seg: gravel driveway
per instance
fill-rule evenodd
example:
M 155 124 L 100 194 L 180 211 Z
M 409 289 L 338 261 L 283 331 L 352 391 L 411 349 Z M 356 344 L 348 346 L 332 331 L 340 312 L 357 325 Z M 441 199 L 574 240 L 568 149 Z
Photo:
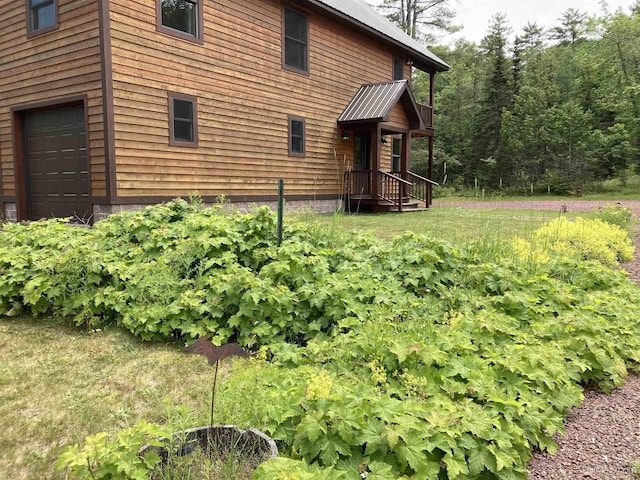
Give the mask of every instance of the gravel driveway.
M 640 477 L 633 477 L 630 462 L 640 459 L 640 376 L 629 376 L 624 385 L 607 396 L 599 391 L 586 390 L 583 405 L 572 410 L 567 420 L 565 436 L 556 438 L 559 448 L 554 456 L 537 452 L 529 463 L 529 480 L 629 480 Z M 613 202 L 581 200 L 562 201 L 558 200 L 536 200 L 516 202 L 449 202 L 437 200 L 433 206 L 462 206 L 474 208 L 535 209 L 578 211 L 588 211 L 610 204 L 618 203 L 633 210 L 635 215 L 640 219 L 640 201 L 627 201 Z M 635 237 L 636 251 L 635 260 L 622 266 L 633 280 L 640 283 L 640 234 Z

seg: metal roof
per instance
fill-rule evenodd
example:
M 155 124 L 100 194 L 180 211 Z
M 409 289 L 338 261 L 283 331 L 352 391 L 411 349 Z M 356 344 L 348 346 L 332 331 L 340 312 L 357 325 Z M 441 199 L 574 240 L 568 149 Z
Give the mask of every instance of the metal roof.
M 342 124 L 355 122 L 380 121 L 388 121 L 390 113 L 393 107 L 404 97 L 405 110 L 410 118 L 412 117 L 420 121 L 420 116 L 417 110 L 417 106 L 410 89 L 407 80 L 362 85 L 358 91 L 338 119 L 338 123 Z
M 306 2 L 317 6 L 346 20 L 350 23 L 366 30 L 405 50 L 412 58 L 417 67 L 424 66 L 430 66 L 437 71 L 448 71 L 450 66 L 419 42 L 415 40 L 386 18 L 380 14 L 372 7 L 363 0 L 306 0 Z

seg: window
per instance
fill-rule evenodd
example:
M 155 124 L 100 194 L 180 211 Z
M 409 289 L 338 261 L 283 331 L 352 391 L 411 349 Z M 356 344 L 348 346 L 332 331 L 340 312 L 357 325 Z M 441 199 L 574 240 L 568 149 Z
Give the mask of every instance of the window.
M 401 156 L 402 142 L 402 138 L 398 137 L 392 137 L 392 172 L 401 172 Z
M 27 0 L 28 33 L 32 34 L 41 33 L 57 28 L 57 4 L 56 0 Z
M 165 33 L 189 40 L 201 41 L 202 37 L 201 33 L 202 27 L 202 0 L 157 0 L 158 16 L 157 23 L 158 21 L 157 29 Z
M 403 58 L 399 57 L 394 57 L 393 60 L 393 80 L 400 80 L 404 79 L 404 62 Z
M 297 12 L 288 8 L 284 8 L 283 49 L 283 63 L 285 68 L 301 72 L 308 72 L 308 21 L 307 16 Z
M 169 93 L 170 141 L 170 145 L 197 146 L 197 116 L 196 109 L 197 105 L 195 97 L 173 93 Z
M 305 156 L 305 123 L 304 119 L 297 117 L 293 117 L 289 116 L 289 155 L 296 156 Z

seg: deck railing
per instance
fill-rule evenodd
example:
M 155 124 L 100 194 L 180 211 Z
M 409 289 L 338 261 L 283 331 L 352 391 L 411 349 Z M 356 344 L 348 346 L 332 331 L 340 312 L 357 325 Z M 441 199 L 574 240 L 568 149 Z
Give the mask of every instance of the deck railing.
M 402 206 L 406 192 L 411 188 L 412 184 L 396 175 L 382 171 L 378 171 L 378 197 L 383 200 L 388 202 L 398 207 L 399 210 L 402 211 Z
M 371 196 L 372 175 L 374 171 L 370 170 L 352 170 L 345 172 L 345 180 L 346 194 L 353 198 L 365 198 Z
M 407 172 L 404 176 L 401 172 L 393 172 L 389 173 L 382 171 L 362 170 L 345 171 L 345 192 L 349 200 L 380 200 L 395 206 L 401 211 L 405 202 L 410 198 L 424 202 L 427 206 L 431 204 L 431 190 L 430 185 L 438 185 L 438 183 L 411 172 Z M 374 180 L 376 183 L 376 198 L 374 198 Z
M 407 172 L 407 179 L 412 185 L 408 192 L 408 196 L 425 202 L 427 206 L 431 204 L 431 189 L 428 185 L 439 185 L 438 183 L 411 172 Z
M 429 105 L 423 104 L 417 104 L 419 112 L 423 120 L 424 124 L 426 128 L 433 128 L 433 107 Z

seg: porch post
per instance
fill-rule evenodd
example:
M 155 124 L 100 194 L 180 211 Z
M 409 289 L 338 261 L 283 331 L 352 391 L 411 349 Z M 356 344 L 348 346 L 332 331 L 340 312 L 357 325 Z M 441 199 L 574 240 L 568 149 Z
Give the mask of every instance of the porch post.
M 428 137 L 428 163 L 427 174 L 428 174 L 427 178 L 432 181 L 433 175 L 433 158 L 434 142 L 434 138 L 432 135 Z M 433 186 L 430 182 L 427 185 L 427 208 L 432 204 L 432 190 Z
M 430 82 L 429 101 L 429 105 L 431 108 L 431 128 L 434 128 L 434 117 L 435 117 L 433 108 L 434 108 L 435 86 L 435 75 L 434 71 L 429 73 Z
M 410 132 L 406 132 L 402 134 L 401 155 L 401 178 L 406 180 L 407 174 L 410 170 L 410 156 L 411 142 L 410 140 L 411 136 Z
M 380 152 L 381 130 L 380 124 L 378 122 L 372 130 L 371 141 L 372 142 L 371 149 L 371 173 L 372 177 L 371 186 L 371 191 L 372 199 L 377 202 L 378 198 L 378 173 L 380 166 Z

